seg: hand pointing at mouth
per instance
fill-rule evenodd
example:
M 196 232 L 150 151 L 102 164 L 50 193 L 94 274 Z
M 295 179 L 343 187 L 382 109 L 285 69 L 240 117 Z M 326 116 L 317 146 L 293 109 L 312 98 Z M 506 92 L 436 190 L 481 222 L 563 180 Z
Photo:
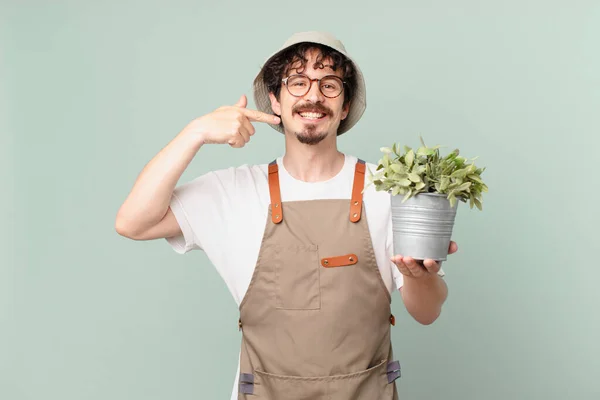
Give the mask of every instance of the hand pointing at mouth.
M 189 123 L 185 129 L 190 130 L 200 135 L 203 144 L 228 144 L 232 147 L 237 148 L 244 147 L 249 141 L 251 136 L 255 134 L 255 129 L 251 122 L 258 122 L 272 124 L 280 124 L 280 118 L 276 116 L 267 114 L 259 111 L 246 108 L 247 104 L 247 98 L 243 94 L 235 105 L 220 107 L 212 112 L 196 119 Z

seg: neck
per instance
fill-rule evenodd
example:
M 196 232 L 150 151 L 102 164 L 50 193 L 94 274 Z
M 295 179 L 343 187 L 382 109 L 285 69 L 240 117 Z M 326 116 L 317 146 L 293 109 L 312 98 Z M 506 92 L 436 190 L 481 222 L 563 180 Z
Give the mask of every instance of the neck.
M 284 167 L 293 178 L 307 182 L 316 182 L 328 180 L 335 176 L 343 167 L 345 156 L 337 149 L 335 139 L 331 140 L 328 138 L 316 145 L 307 145 L 300 143 L 296 140 L 286 140 L 286 152 L 283 158 Z

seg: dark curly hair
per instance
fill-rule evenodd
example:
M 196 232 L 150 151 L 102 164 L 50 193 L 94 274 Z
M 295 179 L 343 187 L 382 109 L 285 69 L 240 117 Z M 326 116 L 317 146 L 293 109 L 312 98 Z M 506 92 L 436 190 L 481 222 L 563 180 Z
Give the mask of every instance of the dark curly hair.
M 344 89 L 344 106 L 351 101 L 354 95 L 357 83 L 355 69 L 351 61 L 341 53 L 327 46 L 315 43 L 302 42 L 292 46 L 277 54 L 266 62 L 259 75 L 258 80 L 262 76 L 269 92 L 273 93 L 278 100 L 280 93 L 282 84 L 281 79 L 285 77 L 291 68 L 299 64 L 298 70 L 303 71 L 306 67 L 307 62 L 306 53 L 310 50 L 315 49 L 321 52 L 313 66 L 315 68 L 323 68 L 322 60 L 328 59 L 332 61 L 332 69 L 335 71 L 342 70 L 342 77 L 346 83 Z

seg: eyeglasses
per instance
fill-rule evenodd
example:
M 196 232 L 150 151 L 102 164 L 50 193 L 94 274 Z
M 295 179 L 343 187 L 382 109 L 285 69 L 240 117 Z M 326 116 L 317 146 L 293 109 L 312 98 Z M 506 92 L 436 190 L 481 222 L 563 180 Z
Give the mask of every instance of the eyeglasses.
M 313 82 L 317 82 L 320 91 L 325 97 L 332 98 L 338 97 L 343 91 L 344 85 L 346 82 L 339 77 L 334 75 L 328 75 L 318 79 L 312 79 L 303 74 L 295 74 L 282 79 L 283 84 L 286 86 L 290 94 L 296 97 L 300 97 L 305 95 L 310 91 Z

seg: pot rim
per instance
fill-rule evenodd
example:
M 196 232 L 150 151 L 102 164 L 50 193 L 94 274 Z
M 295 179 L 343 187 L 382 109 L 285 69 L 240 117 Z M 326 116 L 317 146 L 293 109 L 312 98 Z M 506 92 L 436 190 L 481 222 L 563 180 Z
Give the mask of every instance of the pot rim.
M 417 193 L 419 194 L 412 196 L 415 197 L 421 195 L 432 196 L 443 197 L 447 197 L 447 194 L 444 194 L 436 192 L 424 192 L 420 193 Z M 389 194 L 393 196 L 398 196 L 402 197 L 406 195 L 402 194 L 393 195 L 391 191 L 388 191 Z

